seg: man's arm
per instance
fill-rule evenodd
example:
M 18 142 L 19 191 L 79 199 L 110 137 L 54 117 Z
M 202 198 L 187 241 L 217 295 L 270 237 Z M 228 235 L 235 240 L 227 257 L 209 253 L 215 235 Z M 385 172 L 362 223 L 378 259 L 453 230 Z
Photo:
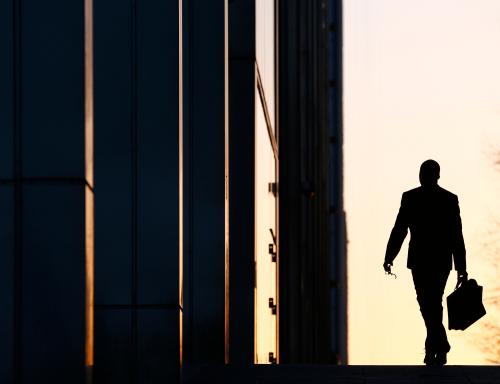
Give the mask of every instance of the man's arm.
M 453 210 L 453 248 L 452 248 L 454 264 L 457 271 L 458 275 L 466 274 L 466 253 L 463 235 L 462 232 L 462 226 L 460 214 L 460 210 L 457 196 L 455 199 Z
M 391 232 L 389 240 L 387 245 L 385 257 L 384 262 L 384 269 L 387 264 L 392 265 L 393 261 L 396 257 L 399 252 L 402 245 L 407 234 L 409 224 L 408 217 L 408 203 L 405 194 L 403 194 L 401 202 L 401 206 L 399 210 L 395 224 Z

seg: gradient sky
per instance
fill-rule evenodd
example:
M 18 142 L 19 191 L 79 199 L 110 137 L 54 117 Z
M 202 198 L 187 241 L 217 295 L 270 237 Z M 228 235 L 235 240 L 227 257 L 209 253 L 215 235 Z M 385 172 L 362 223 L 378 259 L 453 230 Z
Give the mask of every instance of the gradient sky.
M 500 168 L 495 168 L 495 154 L 500 151 L 500 0 L 344 0 L 345 200 L 348 224 L 349 280 L 349 351 L 351 364 L 420 364 L 424 356 L 425 329 L 417 304 L 410 272 L 406 267 L 407 240 L 395 262 L 396 280 L 383 274 L 382 265 L 386 244 L 398 211 L 402 192 L 418 186 L 418 172 L 421 162 L 431 157 L 441 164 L 441 185 L 459 196 L 467 254 L 469 276 L 477 279 L 483 287 L 486 301 L 500 283 L 494 267 L 494 247 L 490 246 L 494 232 L 500 230 L 494 223 L 500 221 Z M 488 315 L 465 332 L 457 331 L 448 332 L 452 350 L 447 357 L 450 364 L 486 364 L 489 356 L 483 352 L 491 337 L 483 328 L 486 320 L 500 322 L 493 306 L 487 305 Z M 456 273 L 452 271 L 445 294 L 450 294 L 456 282 Z

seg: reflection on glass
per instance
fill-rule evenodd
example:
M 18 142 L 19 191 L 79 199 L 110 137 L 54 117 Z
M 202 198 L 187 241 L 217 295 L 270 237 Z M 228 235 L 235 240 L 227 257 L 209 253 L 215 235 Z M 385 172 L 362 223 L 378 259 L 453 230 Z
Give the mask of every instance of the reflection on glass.
M 88 367 L 93 366 L 94 360 L 94 195 L 92 190 L 87 186 L 85 186 L 85 296 L 85 365 Z M 85 0 L 85 11 L 84 15 L 85 19 L 85 176 L 87 184 L 93 187 L 93 129 L 94 125 L 93 112 L 93 0 Z
M 85 270 L 86 282 L 85 299 L 86 309 L 85 313 L 86 319 L 86 334 L 85 357 L 85 366 L 92 366 L 94 361 L 94 277 L 94 197 L 93 193 L 88 186 L 86 186 L 85 193 Z
M 276 249 L 274 235 L 276 231 L 276 199 L 273 186 L 276 180 L 275 165 L 275 159 L 272 145 L 269 137 L 267 124 L 258 92 L 256 90 L 255 103 L 256 114 L 255 139 L 255 251 L 256 275 L 255 302 L 255 363 L 270 363 L 271 352 L 273 357 L 277 357 L 277 318 L 276 309 L 272 310 L 273 305 L 277 305 L 276 287 L 277 283 L 276 276 L 277 271 L 274 256 L 270 251 Z
M 254 182 L 255 214 L 255 256 L 256 274 L 255 301 L 255 363 L 273 363 L 278 362 L 278 317 L 279 313 L 277 291 L 277 224 L 276 173 L 277 165 L 273 147 L 275 143 L 275 14 L 275 0 L 256 0 L 255 4 L 256 20 L 256 75 L 258 79 L 258 86 L 255 90 L 255 178 Z
M 262 82 L 269 116 L 272 123 L 271 127 L 274 131 L 275 111 L 275 5 L 273 0 L 256 0 L 256 59 Z
M 93 80 L 93 0 L 85 0 L 85 176 L 89 185 L 93 186 L 94 181 L 93 168 L 93 147 L 94 113 Z

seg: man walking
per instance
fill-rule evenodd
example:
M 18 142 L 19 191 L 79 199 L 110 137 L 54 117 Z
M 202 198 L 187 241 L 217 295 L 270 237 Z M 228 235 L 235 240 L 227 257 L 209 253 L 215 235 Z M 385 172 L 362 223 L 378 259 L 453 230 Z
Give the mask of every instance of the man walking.
M 411 270 L 420 310 L 427 330 L 425 345 L 426 352 L 424 361 L 425 365 L 441 365 L 446 364 L 446 356 L 450 349 L 445 329 L 442 323 L 442 298 L 447 280 L 453 263 L 457 272 L 457 286 L 467 280 L 465 249 L 458 200 L 457 196 L 439 186 L 440 168 L 439 164 L 433 160 L 428 160 L 421 164 L 419 175 L 421 186 L 403 193 L 399 212 L 388 242 L 383 266 L 385 271 L 390 273 L 393 261 L 399 252 L 409 227 L 411 234 L 408 254 L 407 267 Z

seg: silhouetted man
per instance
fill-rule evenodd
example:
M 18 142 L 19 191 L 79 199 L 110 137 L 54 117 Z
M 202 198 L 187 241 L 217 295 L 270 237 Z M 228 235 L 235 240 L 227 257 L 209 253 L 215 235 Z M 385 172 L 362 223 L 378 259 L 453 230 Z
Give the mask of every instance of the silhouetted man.
M 426 160 L 420 167 L 420 182 L 422 186 L 403 193 L 399 212 L 388 242 L 383 266 L 385 271 L 390 273 L 393 261 L 399 252 L 409 227 L 411 234 L 408 255 L 407 266 L 412 272 L 417 298 L 427 331 L 425 346 L 426 353 L 424 361 L 425 365 L 441 365 L 446 364 L 446 355 L 450 349 L 445 329 L 442 323 L 442 298 L 444 290 L 452 265 L 452 259 L 457 273 L 457 285 L 467 280 L 465 249 L 458 200 L 457 196 L 439 186 L 440 168 L 438 163 L 433 160 Z

